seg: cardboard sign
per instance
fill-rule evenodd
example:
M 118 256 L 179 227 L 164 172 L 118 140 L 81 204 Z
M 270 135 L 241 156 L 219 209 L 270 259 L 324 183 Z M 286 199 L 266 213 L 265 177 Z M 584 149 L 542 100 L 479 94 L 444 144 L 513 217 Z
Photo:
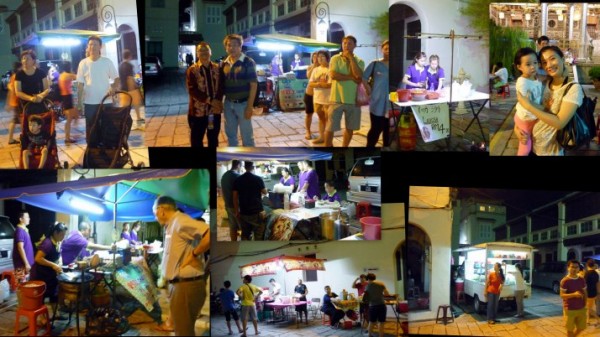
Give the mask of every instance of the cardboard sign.
M 423 139 L 426 143 L 449 137 L 450 135 L 450 115 L 448 105 L 447 103 L 438 103 L 440 104 L 422 105 L 416 105 L 411 107 Z
M 305 91 L 308 84 L 308 79 L 278 79 L 279 102 L 280 106 L 283 111 L 295 110 L 304 109 L 304 102 L 303 100 Z

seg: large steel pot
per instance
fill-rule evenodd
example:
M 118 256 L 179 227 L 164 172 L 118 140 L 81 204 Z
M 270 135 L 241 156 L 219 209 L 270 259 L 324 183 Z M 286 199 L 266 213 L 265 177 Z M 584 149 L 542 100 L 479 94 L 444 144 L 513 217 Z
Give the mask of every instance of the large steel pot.
M 321 234 L 324 239 L 331 240 L 335 240 L 335 222 L 339 217 L 339 210 L 323 213 L 319 216 L 321 229 Z

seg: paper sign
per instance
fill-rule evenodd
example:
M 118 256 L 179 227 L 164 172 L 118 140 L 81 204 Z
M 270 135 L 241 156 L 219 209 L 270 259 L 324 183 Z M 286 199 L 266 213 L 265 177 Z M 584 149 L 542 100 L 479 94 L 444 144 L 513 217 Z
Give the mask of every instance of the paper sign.
M 300 109 L 304 109 L 304 95 L 308 83 L 308 79 L 278 79 L 279 101 L 280 106 L 283 111 L 296 110 Z
M 444 103 L 439 104 L 423 105 L 410 106 L 414 115 L 423 139 L 426 143 L 449 137 L 450 135 L 450 117 L 448 104 Z

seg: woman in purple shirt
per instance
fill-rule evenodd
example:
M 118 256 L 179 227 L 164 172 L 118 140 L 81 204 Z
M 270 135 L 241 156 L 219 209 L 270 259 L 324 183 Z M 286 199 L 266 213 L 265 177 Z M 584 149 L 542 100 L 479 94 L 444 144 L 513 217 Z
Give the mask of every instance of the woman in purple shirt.
M 335 189 L 333 181 L 328 181 L 324 183 L 325 191 L 325 192 L 322 197 L 322 200 L 333 202 L 338 201 L 336 202 L 341 202 L 341 199 L 336 189 Z
M 130 242 L 131 242 L 130 229 L 129 225 L 130 226 L 128 222 L 126 222 L 125 224 L 124 222 L 122 229 L 121 237 L 122 241 L 124 239 Z
M 295 181 L 293 177 L 291 175 L 289 169 L 285 168 L 284 168 L 281 170 L 282 176 L 279 181 L 282 185 L 287 186 L 295 186 Z
M 13 264 L 15 272 L 15 276 L 19 284 L 27 281 L 29 274 L 34 263 L 34 256 L 33 245 L 28 230 L 25 226 L 29 225 L 30 219 L 28 212 L 21 212 L 19 215 L 19 223 L 16 228 L 15 233 L 13 249 Z
M 297 191 L 299 192 L 303 190 L 303 186 L 306 182 L 306 173 L 304 163 L 303 161 L 299 161 L 297 164 L 300 171 L 298 175 L 298 182 Z
M 407 71 L 403 78 L 402 83 L 405 84 L 407 89 L 419 88 L 423 89 L 427 89 L 427 74 L 425 66 L 426 60 L 427 60 L 425 52 L 419 52 L 414 57 L 412 65 L 408 67 Z
M 445 76 L 444 71 L 439 65 L 439 57 L 436 55 L 431 55 L 429 58 L 429 64 L 426 68 L 426 72 L 428 87 L 428 91 L 434 91 L 441 90 L 443 86 L 444 78 Z
M 130 234 L 131 239 L 130 242 L 133 245 L 138 244 L 141 242 L 138 240 L 138 236 L 137 234 L 141 227 L 141 221 L 137 221 L 133 223 L 132 228 Z
M 306 181 L 302 187 L 302 191 L 306 192 L 308 199 L 312 199 L 316 196 L 319 197 L 319 184 L 317 172 L 313 169 L 311 161 L 305 160 L 303 162 L 305 167 L 307 170 L 305 176 Z
M 68 227 L 63 222 L 56 222 L 50 229 L 37 246 L 38 250 L 35 256 L 35 262 L 31 271 L 31 280 L 38 280 L 46 282 L 46 288 L 44 297 L 49 297 L 52 304 L 57 301 L 57 290 L 58 282 L 57 275 L 62 273 L 62 268 L 59 264 L 60 258 L 60 245 L 64 238 Z

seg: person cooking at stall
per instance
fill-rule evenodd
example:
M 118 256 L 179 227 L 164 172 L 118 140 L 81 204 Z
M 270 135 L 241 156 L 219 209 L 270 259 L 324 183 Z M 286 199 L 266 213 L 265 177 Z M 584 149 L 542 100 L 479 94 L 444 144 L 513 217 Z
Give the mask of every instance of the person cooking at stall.
M 46 234 L 42 236 L 37 246 L 37 251 L 34 264 L 31 270 L 31 280 L 35 280 L 42 281 L 46 283 L 44 298 L 49 298 L 50 303 L 55 303 L 57 300 L 57 292 L 58 282 L 57 275 L 62 273 L 60 250 L 62 241 L 63 241 L 67 231 L 67 226 L 61 222 L 57 222 L 51 226 Z
M 27 227 L 30 223 L 30 217 L 28 212 L 19 212 L 19 222 L 15 230 L 15 233 L 13 247 L 13 265 L 15 272 L 15 276 L 19 284 L 24 283 L 28 280 L 32 265 L 34 264 L 34 253 L 32 241 Z
M 269 281 L 273 288 L 271 291 L 271 297 L 276 301 L 279 297 L 281 294 L 281 285 L 274 280 L 276 279 L 271 278 Z
M 302 191 L 302 188 L 304 184 L 306 181 L 306 173 L 303 161 L 299 161 L 297 164 L 299 169 L 298 178 L 298 185 L 296 190 L 299 192 Z
M 111 246 L 97 244 L 89 241 L 91 230 L 91 225 L 84 221 L 79 224 L 78 230 L 72 232 L 67 239 L 63 240 L 61 252 L 63 265 L 68 265 L 82 258 L 90 255 L 87 249 L 94 250 L 112 250 Z
M 141 243 L 138 238 L 138 233 L 141 227 L 141 221 L 137 221 L 133 223 L 132 228 L 130 233 L 131 239 L 130 243 L 133 245 L 137 245 L 141 244 Z
M 288 168 L 282 168 L 281 172 L 282 176 L 279 182 L 284 186 L 290 186 L 294 187 L 295 185 L 295 181 L 293 177 L 293 175 L 292 177 Z
M 123 223 L 122 228 L 121 237 L 120 235 L 121 240 L 126 240 L 129 242 L 131 242 L 130 228 L 130 224 L 128 222 L 124 222 L 126 223 Z
M 292 70 L 296 70 L 305 65 L 305 64 L 301 58 L 301 56 L 299 53 L 295 53 L 294 55 L 294 59 L 291 64 L 291 68 Z
M 312 199 L 319 196 L 319 183 L 318 176 L 315 170 L 313 169 L 312 164 L 309 160 L 304 160 L 303 163 L 306 170 L 305 176 L 306 182 L 302 186 L 301 192 L 306 192 L 307 198 Z
M 341 202 L 341 198 L 340 198 L 339 194 L 335 188 L 333 181 L 326 181 L 324 184 L 325 189 L 325 193 L 322 196 L 322 200 L 332 202 L 338 201 L 336 202 Z

